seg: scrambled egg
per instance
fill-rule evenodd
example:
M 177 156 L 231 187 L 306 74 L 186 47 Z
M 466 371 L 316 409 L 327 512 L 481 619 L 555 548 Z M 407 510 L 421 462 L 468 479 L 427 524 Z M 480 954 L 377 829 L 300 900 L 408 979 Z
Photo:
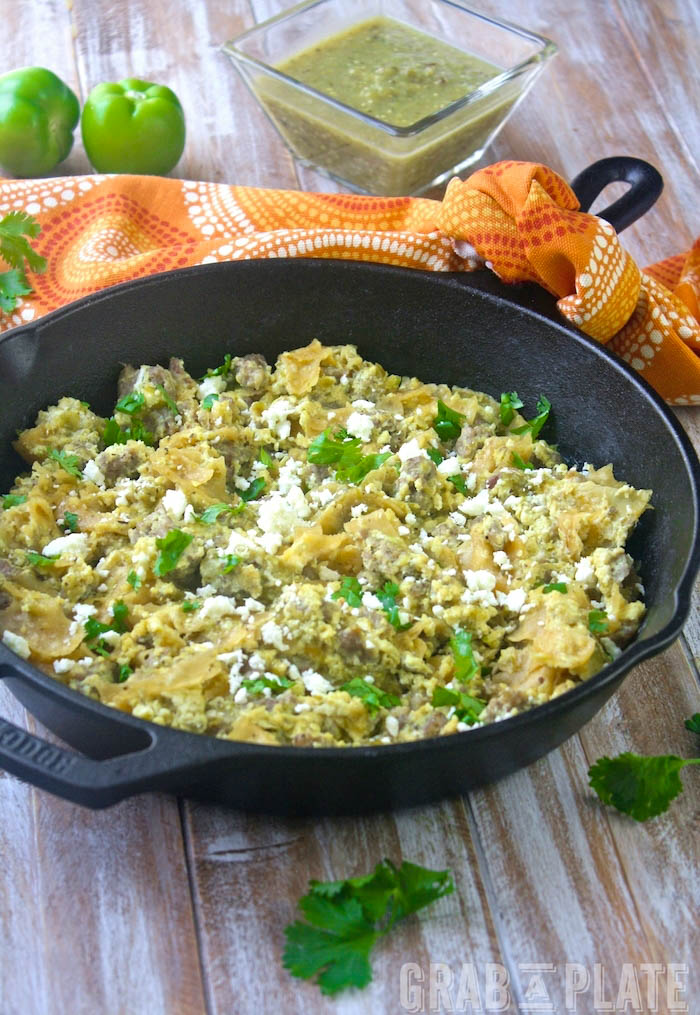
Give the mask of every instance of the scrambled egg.
M 153 722 L 223 738 L 261 743 L 326 746 L 386 743 L 452 733 L 509 716 L 549 700 L 593 675 L 633 637 L 643 616 L 642 589 L 623 544 L 651 496 L 615 479 L 611 466 L 570 468 L 519 413 L 478 392 L 391 375 L 360 357 L 353 346 L 325 347 L 317 342 L 281 355 L 273 370 L 260 355 L 230 358 L 198 383 L 180 362 L 122 370 L 114 416 L 106 421 L 74 398 L 64 397 L 18 437 L 16 447 L 32 468 L 0 502 L 0 630 L 5 644 L 41 669 L 90 697 Z

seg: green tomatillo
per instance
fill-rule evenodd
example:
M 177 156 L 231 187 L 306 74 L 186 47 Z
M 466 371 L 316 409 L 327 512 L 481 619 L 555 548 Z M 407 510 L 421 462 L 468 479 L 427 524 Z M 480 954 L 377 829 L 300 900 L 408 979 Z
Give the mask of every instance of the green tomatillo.
M 90 162 L 98 172 L 163 175 L 174 167 L 183 152 L 185 140 L 185 117 L 178 98 L 168 87 L 134 78 L 128 78 L 115 83 L 101 83 L 91 90 L 82 111 L 81 128 L 84 146 Z
M 52 71 L 39 67 L 26 67 L 0 76 L 0 167 L 17 177 L 38 177 L 48 175 L 53 168 L 67 157 L 73 145 L 73 132 L 78 122 L 80 111 L 78 99 L 72 90 Z

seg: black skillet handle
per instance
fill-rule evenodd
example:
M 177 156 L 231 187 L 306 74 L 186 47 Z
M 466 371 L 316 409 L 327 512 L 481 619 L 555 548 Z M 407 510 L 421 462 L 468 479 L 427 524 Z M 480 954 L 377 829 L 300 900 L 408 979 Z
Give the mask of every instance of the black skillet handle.
M 653 206 L 663 190 L 663 179 L 658 171 L 650 164 L 640 159 L 624 156 L 614 156 L 597 161 L 577 175 L 570 185 L 579 200 L 582 211 L 588 211 L 596 199 L 608 184 L 615 182 L 625 182 L 630 184 L 629 190 L 612 204 L 596 214 L 610 223 L 619 233 L 640 218 Z
M 107 807 L 129 796 L 156 788 L 166 790 L 182 786 L 194 766 L 167 729 L 144 728 L 141 749 L 102 760 L 97 760 L 75 753 L 69 749 L 50 743 L 0 717 L 0 768 L 33 785 L 72 802 L 92 808 Z M 22 677 L 21 670 L 0 664 L 0 678 Z

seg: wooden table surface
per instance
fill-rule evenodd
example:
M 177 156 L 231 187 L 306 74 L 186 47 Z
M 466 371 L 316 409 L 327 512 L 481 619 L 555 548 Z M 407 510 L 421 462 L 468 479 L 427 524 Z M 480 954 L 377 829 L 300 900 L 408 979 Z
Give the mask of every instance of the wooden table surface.
M 572 987 L 588 974 L 592 986 L 578 994 L 578 1011 L 700 1011 L 697 959 L 698 772 L 685 772 L 686 790 L 665 816 L 642 826 L 601 807 L 587 787 L 587 768 L 597 756 L 625 751 L 689 754 L 697 747 L 682 721 L 698 709 L 698 604 L 683 637 L 664 654 L 638 667 L 600 714 L 559 750 L 510 778 L 469 796 L 412 811 L 349 819 L 293 820 L 265 818 L 167 796 L 145 795 L 96 814 L 39 792 L 0 771 L 0 1015 L 267 1015 L 271 1013 L 391 1013 L 405 1011 L 573 1011 Z M 478 7 L 555 39 L 561 51 L 486 155 L 485 163 L 505 157 L 546 162 L 568 179 L 596 158 L 620 153 L 644 157 L 662 169 L 667 187 L 655 208 L 624 234 L 624 244 L 642 265 L 689 247 L 698 228 L 698 126 L 700 7 L 686 0 L 478 0 Z M 188 144 L 175 176 L 233 183 L 326 190 L 332 185 L 308 170 L 298 170 L 217 46 L 286 4 L 263 0 L 3 0 L 0 73 L 29 63 L 52 67 L 83 99 L 93 84 L 134 74 L 170 84 L 182 99 L 188 121 Z M 457 892 L 404 924 L 375 951 L 373 984 L 328 1001 L 313 985 L 292 979 L 282 968 L 283 931 L 309 878 L 340 878 L 366 872 L 384 855 L 453 871 Z M 0 686 L 0 715 L 36 731 L 38 724 Z M 471 1006 L 456 987 L 472 968 L 483 1007 Z M 412 993 L 401 992 L 401 968 L 414 962 L 423 980 Z M 80 141 L 60 172 L 90 172 Z M 681 422 L 698 438 L 698 410 L 680 410 Z M 486 987 L 503 969 L 510 982 L 499 998 Z M 660 963 L 658 999 L 646 995 L 655 969 L 647 964 Z M 681 987 L 677 1009 L 666 984 L 675 978 Z

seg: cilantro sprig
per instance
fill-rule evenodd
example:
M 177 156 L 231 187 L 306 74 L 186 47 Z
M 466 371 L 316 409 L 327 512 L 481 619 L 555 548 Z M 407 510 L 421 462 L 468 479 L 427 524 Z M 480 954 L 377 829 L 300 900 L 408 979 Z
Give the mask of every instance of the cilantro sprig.
M 433 428 L 444 443 L 445 442 L 454 440 L 460 436 L 462 427 L 466 419 L 465 415 L 449 407 L 439 399 L 437 405 L 437 415 L 434 419 L 432 424 Z
M 352 437 L 345 430 L 341 429 L 332 434 L 329 427 L 313 441 L 307 450 L 307 461 L 314 464 L 336 466 L 336 479 L 341 482 L 345 482 L 355 485 L 359 483 L 372 471 L 378 468 L 391 456 L 390 452 L 362 455 L 360 438 Z
M 2 506 L 4 510 L 23 504 L 28 500 L 27 495 L 19 494 L 7 494 L 2 497 Z
M 479 671 L 479 666 L 474 656 L 472 644 L 472 634 L 457 626 L 450 640 L 450 648 L 452 652 L 454 663 L 454 677 L 462 683 L 468 683 Z
M 199 517 L 198 520 L 204 524 L 209 525 L 214 524 L 222 514 L 236 514 L 243 510 L 243 505 L 231 505 L 224 503 L 216 503 L 206 508 Z
M 82 479 L 82 471 L 80 467 L 80 459 L 75 455 L 70 454 L 62 450 L 52 449 L 48 451 L 48 457 L 59 465 L 64 471 L 78 479 Z
M 70 532 L 74 533 L 78 531 L 79 521 L 79 517 L 76 513 L 66 510 L 63 516 L 63 527 Z
M 370 713 L 374 713 L 381 708 L 390 708 L 400 704 L 400 699 L 395 695 L 385 692 L 375 685 L 361 678 L 355 678 L 342 685 L 339 689 L 345 691 L 352 696 L 360 698 Z
M 258 477 L 252 481 L 247 489 L 238 491 L 242 500 L 247 503 L 257 499 L 262 493 L 266 486 L 265 478 Z
M 501 422 L 506 426 L 511 423 L 517 411 L 524 405 L 517 392 L 514 391 L 501 393 L 499 410 Z
M 214 402 L 219 400 L 220 398 L 219 394 L 212 392 L 204 397 L 201 403 L 201 407 L 209 412 L 212 409 Z
M 115 404 L 115 411 L 123 412 L 127 414 L 132 415 L 141 411 L 145 404 L 145 397 L 142 392 L 132 391 L 126 395 Z
M 553 592 L 557 592 L 561 594 L 568 594 L 568 585 L 564 582 L 552 582 L 554 583 L 545 584 L 542 588 L 543 594 L 548 594 Z
M 612 758 L 603 755 L 588 769 L 589 783 L 603 803 L 611 805 L 640 823 L 664 813 L 672 802 L 683 790 L 679 772 L 686 766 L 700 764 L 700 758 L 681 758 L 675 755 L 642 756 L 627 751 Z M 696 713 L 684 723 L 688 730 L 700 735 L 700 713 Z
M 381 603 L 384 611 L 390 624 L 398 631 L 402 631 L 406 630 L 411 626 L 410 622 L 402 622 L 401 615 L 396 601 L 396 597 L 399 592 L 399 587 L 395 582 L 387 581 L 381 589 L 377 590 L 375 594 Z
M 537 399 L 536 408 L 537 413 L 535 417 L 524 424 L 511 430 L 511 433 L 518 435 L 529 433 L 533 441 L 536 440 L 542 428 L 548 419 L 552 408 L 550 401 L 542 395 Z
M 102 436 L 105 447 L 126 444 L 128 440 L 140 441 L 149 446 L 154 446 L 154 435 L 148 430 L 140 419 L 132 418 L 131 426 L 124 428 L 120 426 L 114 417 L 110 417 L 107 421 Z
M 456 716 L 459 721 L 472 725 L 477 722 L 481 713 L 486 706 L 485 702 L 463 691 L 457 691 L 440 686 L 434 689 L 431 702 L 434 707 L 445 706 L 454 707 Z
M 37 253 L 32 247 L 29 240 L 34 239 L 40 234 L 41 228 L 36 220 L 24 211 L 12 211 L 0 220 L 0 258 L 9 265 L 8 270 L 0 273 L 0 311 L 9 314 L 16 309 L 18 297 L 28 295 L 33 292 L 26 275 L 27 269 L 42 274 L 47 268 L 46 259 Z
M 51 567 L 59 559 L 60 554 L 45 556 L 35 551 L 27 551 L 25 554 L 26 561 L 32 566 L 45 567 L 43 568 Z
M 608 631 L 609 625 L 609 621 L 605 611 L 595 609 L 588 612 L 588 628 L 591 633 L 604 633 Z
M 108 632 L 115 632 L 122 635 L 127 629 L 128 608 L 122 600 L 117 600 L 111 607 L 113 619 L 112 623 L 106 625 L 92 617 L 88 617 L 84 624 L 86 643 L 91 650 L 104 657 L 108 657 L 112 650 L 110 645 L 101 636 Z M 127 678 L 123 677 L 118 682 Z
M 512 464 L 517 468 L 523 471 L 530 470 L 534 470 L 534 465 L 529 461 L 525 461 L 517 452 L 513 451 L 512 454 Z
M 269 688 L 272 693 L 277 694 L 290 687 L 293 686 L 294 681 L 282 676 L 273 679 L 262 675 L 254 678 L 243 680 L 241 686 L 245 688 L 250 695 L 256 696 L 264 693 L 265 688 Z
M 207 378 L 216 376 L 220 376 L 227 378 L 231 369 L 232 355 L 228 353 L 224 355 L 224 363 L 214 369 L 208 369 L 206 373 L 200 380 L 203 381 Z
M 156 546 L 159 551 L 154 567 L 154 573 L 156 577 L 163 577 L 175 568 L 180 557 L 192 541 L 193 535 L 175 528 L 169 531 L 165 537 L 156 539 Z
M 315 980 L 324 995 L 332 995 L 349 986 L 364 987 L 372 980 L 372 971 L 369 956 L 375 943 L 391 931 L 397 922 L 455 890 L 451 872 L 431 870 L 405 861 L 398 867 L 388 859 L 383 859 L 369 875 L 331 882 L 309 881 L 309 891 L 299 901 L 299 907 L 308 922 L 296 921 L 284 928 L 287 942 L 282 963 L 296 977 Z
M 331 597 L 332 600 L 344 599 L 350 607 L 360 607 L 362 603 L 362 598 L 363 590 L 357 578 L 353 577 L 343 577 L 340 588 L 333 593 Z

